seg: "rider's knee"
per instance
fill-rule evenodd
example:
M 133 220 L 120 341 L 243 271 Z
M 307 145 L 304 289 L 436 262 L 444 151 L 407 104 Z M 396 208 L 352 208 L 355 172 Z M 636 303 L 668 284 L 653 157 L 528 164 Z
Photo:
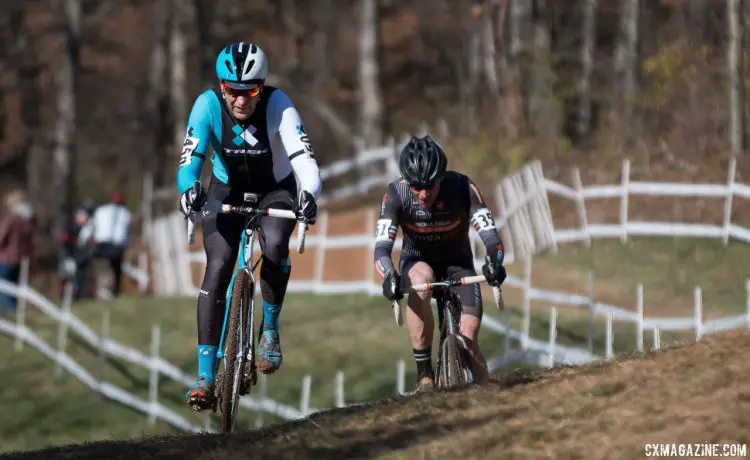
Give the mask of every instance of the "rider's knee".
M 288 261 L 289 251 L 289 244 L 291 233 L 291 231 L 287 232 L 286 229 L 276 229 L 273 231 L 264 231 L 263 237 L 264 246 L 263 251 L 264 257 L 277 264 L 281 264 L 286 261 Z
M 414 285 L 429 283 L 434 281 L 434 273 L 431 267 L 427 264 L 423 262 L 418 262 L 410 268 L 407 274 L 409 286 Z M 428 291 L 416 293 L 418 297 L 424 301 L 430 299 L 432 293 Z

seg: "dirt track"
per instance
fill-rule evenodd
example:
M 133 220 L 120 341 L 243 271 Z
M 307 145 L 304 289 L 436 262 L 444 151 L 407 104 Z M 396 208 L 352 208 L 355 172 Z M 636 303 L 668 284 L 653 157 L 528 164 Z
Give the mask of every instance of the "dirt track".
M 365 406 L 329 411 L 298 421 L 254 432 L 245 432 L 230 438 L 214 435 L 146 439 L 142 441 L 96 443 L 11 456 L 7 459 L 74 459 L 157 458 L 161 459 L 332 458 L 462 458 L 643 458 L 645 443 L 750 443 L 750 393 L 746 382 L 750 379 L 750 362 L 746 358 L 750 345 L 750 335 L 745 331 L 732 332 L 709 337 L 698 344 L 670 349 L 636 358 L 621 357 L 614 361 L 525 375 L 510 374 L 485 386 L 402 398 L 393 398 Z

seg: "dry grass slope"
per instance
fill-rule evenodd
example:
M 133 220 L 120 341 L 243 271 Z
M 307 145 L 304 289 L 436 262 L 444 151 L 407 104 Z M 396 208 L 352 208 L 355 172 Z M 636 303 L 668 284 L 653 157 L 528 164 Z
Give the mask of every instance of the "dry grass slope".
M 368 405 L 319 413 L 305 420 L 292 422 L 260 431 L 245 432 L 231 437 L 216 435 L 146 438 L 142 440 L 95 443 L 10 455 L 7 459 L 197 459 L 206 460 L 260 458 L 377 458 L 400 459 L 450 457 L 459 455 L 463 458 L 582 458 L 642 458 L 644 444 L 656 442 L 703 442 L 750 443 L 750 388 L 746 385 L 750 375 L 750 363 L 746 353 L 750 348 L 750 333 L 740 330 L 705 338 L 701 343 L 670 348 L 657 353 L 627 356 L 578 368 L 562 368 L 547 372 L 507 375 L 485 386 L 399 398 L 395 397 Z

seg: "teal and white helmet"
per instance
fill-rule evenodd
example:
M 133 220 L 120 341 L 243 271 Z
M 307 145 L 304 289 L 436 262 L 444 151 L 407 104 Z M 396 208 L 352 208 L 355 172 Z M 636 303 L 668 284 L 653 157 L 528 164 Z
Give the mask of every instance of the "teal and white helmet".
M 222 82 L 235 89 L 247 89 L 259 83 L 263 83 L 268 74 L 268 61 L 266 56 L 262 49 L 257 45 L 245 42 L 239 42 L 228 45 L 217 56 L 215 67 L 217 78 Z

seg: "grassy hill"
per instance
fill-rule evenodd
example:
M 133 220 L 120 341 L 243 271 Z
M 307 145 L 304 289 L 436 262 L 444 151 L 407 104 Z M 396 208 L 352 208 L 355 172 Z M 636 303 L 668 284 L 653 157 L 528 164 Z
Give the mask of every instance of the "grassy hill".
M 333 406 L 335 373 L 344 371 L 346 403 L 363 403 L 392 396 L 396 388 L 396 361 L 407 360 L 407 390 L 411 389 L 415 376 L 407 330 L 396 325 L 388 305 L 380 296 L 352 295 L 326 296 L 290 294 L 281 318 L 282 344 L 285 360 L 280 372 L 268 379 L 268 397 L 298 407 L 303 376 L 312 375 L 311 407 L 326 408 Z M 549 254 L 535 259 L 533 276 L 534 286 L 585 294 L 585 273 L 596 270 L 595 297 L 625 307 L 634 307 L 634 283 L 644 281 L 647 316 L 692 315 L 692 286 L 704 285 L 705 318 L 737 313 L 744 309 L 747 246 L 731 242 L 729 249 L 714 241 L 638 238 L 623 245 L 617 241 L 595 241 L 591 249 L 564 247 L 557 255 Z M 161 421 L 150 427 L 146 416 L 99 396 L 68 374 L 55 375 L 55 364 L 28 346 L 20 354 L 13 350 L 11 339 L 0 335 L 0 362 L 4 385 L 0 387 L 0 396 L 10 417 L 0 417 L 0 452 L 35 449 L 89 441 L 118 440 L 158 434 L 179 434 Z M 152 325 L 159 324 L 162 331 L 160 354 L 189 374 L 195 373 L 195 301 L 191 299 L 166 299 L 129 297 L 110 302 L 90 302 L 73 305 L 73 313 L 98 332 L 104 310 L 109 309 L 111 321 L 110 337 L 148 354 Z M 96 376 L 147 399 L 148 395 L 148 371 L 111 358 L 103 362 L 98 352 L 71 335 L 66 352 Z M 585 346 L 587 319 L 582 310 L 561 309 L 558 319 L 558 344 Z M 204 420 L 183 405 L 184 386 L 161 379 L 160 400 L 197 425 Z M 58 325 L 31 308 L 28 324 L 52 346 L 56 345 Z M 635 325 L 615 323 L 615 353 L 635 349 Z M 534 303 L 531 327 L 531 336 L 544 341 L 548 334 L 549 310 Z M 502 355 L 504 338 L 484 329 L 480 340 L 487 357 Z M 595 326 L 595 352 L 603 356 L 605 331 L 602 319 Z M 240 415 L 239 426 L 252 429 L 257 414 L 248 411 Z M 491 294 L 486 289 L 486 316 L 504 320 L 491 303 Z M 689 339 L 690 333 L 662 335 L 662 345 L 681 339 Z M 511 306 L 511 327 L 521 328 L 521 312 Z M 520 299 L 515 291 L 506 290 L 507 303 L 514 306 Z M 284 421 L 266 414 L 265 427 Z M 500 372 L 525 367 L 513 362 Z M 521 264 L 513 265 L 509 271 L 519 275 Z
M 302 380 L 307 373 L 312 376 L 311 407 L 328 408 L 334 405 L 334 380 L 336 372 L 343 370 L 345 377 L 346 403 L 360 403 L 388 397 L 396 392 L 397 361 L 404 358 L 407 364 L 406 391 L 412 390 L 415 376 L 407 330 L 395 324 L 389 305 L 382 298 L 356 295 L 326 296 L 290 295 L 281 318 L 282 345 L 284 352 L 284 365 L 279 372 L 268 379 L 268 396 L 289 405 L 299 406 Z M 0 388 L 0 397 L 5 403 L 5 411 L 14 417 L 0 417 L 0 452 L 32 449 L 78 442 L 133 438 L 144 434 L 177 433 L 174 429 L 159 421 L 152 428 L 144 415 L 98 395 L 66 372 L 56 377 L 54 363 L 26 344 L 22 353 L 15 352 L 10 338 L 0 335 L 0 364 L 4 383 Z M 110 310 L 110 336 L 117 341 L 148 354 L 152 325 L 159 324 L 162 331 L 160 355 L 190 374 L 195 373 L 195 302 L 191 299 L 164 299 L 131 297 L 109 302 L 88 302 L 74 305 L 72 311 L 95 331 L 100 331 L 102 314 L 105 308 Z M 148 399 L 148 370 L 111 358 L 103 362 L 97 351 L 71 333 L 66 352 L 94 375 L 143 398 Z M 199 426 L 204 420 L 181 402 L 187 388 L 162 378 L 160 382 L 160 401 Z M 55 323 L 32 307 L 29 312 L 28 322 L 35 332 L 55 348 L 58 329 Z M 480 340 L 489 357 L 502 353 L 503 337 L 484 331 Z M 543 338 L 546 333 L 546 316 L 533 321 L 533 334 Z M 256 413 L 248 411 L 240 414 L 239 425 L 248 428 L 254 426 Z M 572 331 L 561 335 L 569 344 L 577 341 Z M 264 421 L 268 425 L 283 421 L 267 414 Z
M 231 437 L 216 435 L 149 437 L 140 440 L 89 444 L 7 456 L 8 459 L 108 459 L 131 458 L 173 459 L 326 458 L 368 458 L 401 459 L 450 457 L 479 458 L 641 458 L 647 443 L 671 442 L 684 443 L 740 443 L 746 446 L 750 439 L 747 428 L 750 421 L 747 385 L 750 368 L 745 352 L 750 349 L 750 335 L 744 330 L 709 337 L 697 344 L 676 347 L 656 353 L 626 356 L 577 368 L 559 368 L 552 371 L 508 374 L 485 386 L 406 397 L 394 397 L 364 406 L 333 410 L 264 430 L 243 432 Z

